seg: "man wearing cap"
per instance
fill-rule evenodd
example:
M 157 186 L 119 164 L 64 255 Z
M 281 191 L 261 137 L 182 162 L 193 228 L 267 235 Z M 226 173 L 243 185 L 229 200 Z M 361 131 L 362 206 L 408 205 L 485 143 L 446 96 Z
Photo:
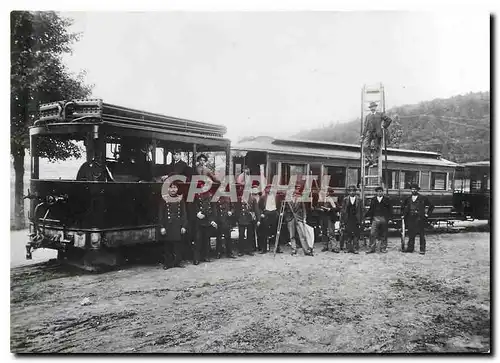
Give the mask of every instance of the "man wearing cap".
M 384 195 L 384 191 L 381 186 L 377 186 L 375 190 L 377 195 L 371 199 L 370 206 L 366 216 L 370 218 L 371 224 L 369 250 L 366 252 L 367 254 L 376 252 L 376 240 L 381 239 L 380 248 L 380 252 L 385 253 L 387 252 L 387 243 L 388 223 L 392 216 L 392 205 L 389 197 Z
M 369 104 L 370 113 L 366 116 L 363 131 L 362 141 L 365 152 L 367 164 L 371 166 L 376 164 L 383 137 L 383 128 L 387 129 L 393 120 L 380 112 L 376 112 L 377 105 L 374 101 Z
M 198 265 L 199 261 L 210 262 L 209 255 L 208 257 L 210 246 L 210 238 L 214 230 L 218 227 L 216 222 L 218 218 L 216 205 L 212 201 L 212 194 L 210 190 L 196 195 L 192 204 L 191 209 L 192 218 L 195 222 L 195 230 L 196 232 L 193 261 L 193 265 Z M 198 188 L 203 187 L 204 181 L 198 181 Z
M 404 218 L 406 226 L 408 227 L 408 237 L 409 235 L 408 248 L 402 252 L 411 253 L 414 251 L 415 239 L 416 235 L 419 234 L 420 248 L 420 254 L 425 254 L 426 248 L 425 231 L 425 227 L 428 216 L 432 213 L 434 206 L 427 197 L 419 194 L 420 187 L 415 183 L 410 186 L 411 190 L 411 196 L 404 201 L 402 207 L 402 218 Z M 426 207 L 428 207 L 427 213 L 426 211 Z
M 359 246 L 360 230 L 363 220 L 363 209 L 362 202 L 358 195 L 356 195 L 357 189 L 355 185 L 350 185 L 348 189 L 348 194 L 343 200 L 341 208 L 341 228 L 344 230 L 343 237 L 347 242 L 347 249 L 349 253 L 359 254 Z

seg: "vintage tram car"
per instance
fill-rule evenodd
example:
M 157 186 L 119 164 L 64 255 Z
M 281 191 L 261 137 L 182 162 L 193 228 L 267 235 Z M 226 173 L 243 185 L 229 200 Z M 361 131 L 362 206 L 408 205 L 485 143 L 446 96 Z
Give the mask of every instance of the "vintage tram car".
M 26 246 L 27 258 L 31 258 L 31 251 L 38 248 L 58 249 L 58 258 L 70 261 L 85 268 L 92 269 L 96 266 L 120 264 L 123 259 L 123 252 L 128 247 L 148 243 L 156 243 L 159 239 L 159 228 L 157 220 L 158 207 L 161 200 L 161 177 L 169 173 L 168 161 L 173 150 L 181 149 L 185 158 L 194 172 L 196 155 L 201 152 L 208 152 L 225 158 L 222 174 L 226 175 L 230 157 L 230 141 L 223 137 L 227 130 L 223 126 L 160 115 L 105 103 L 100 100 L 85 99 L 51 103 L 40 106 L 40 117 L 30 129 L 31 156 L 30 205 L 29 222 L 30 228 L 29 241 Z M 51 164 L 41 162 L 45 147 L 54 143 L 69 142 L 80 145 L 86 157 L 77 172 L 61 178 L 62 169 L 51 175 L 42 172 Z
M 312 188 L 313 198 L 315 190 L 321 189 L 321 183 L 325 175 L 330 175 L 328 187 L 333 189 L 335 198 L 341 203 L 346 194 L 348 185 L 361 185 L 360 145 L 277 138 L 262 136 L 247 139 L 232 146 L 233 158 L 233 169 L 237 173 L 245 166 L 249 167 L 252 174 L 263 175 L 269 184 L 276 175 L 280 184 L 287 184 L 293 174 L 299 179 L 307 175 L 317 176 L 317 188 Z M 383 183 L 393 202 L 394 225 L 399 228 L 402 201 L 410 195 L 410 185 L 415 182 L 420 186 L 421 192 L 430 198 L 435 208 L 429 219 L 430 223 L 435 223 L 463 218 L 459 211 L 454 205 L 453 196 L 453 183 L 455 171 L 458 164 L 442 158 L 438 153 L 432 152 L 387 148 L 387 166 L 384 162 Z M 367 184 L 364 191 L 365 205 L 367 209 L 371 198 L 375 195 L 374 186 Z M 371 175 L 368 167 L 365 175 Z

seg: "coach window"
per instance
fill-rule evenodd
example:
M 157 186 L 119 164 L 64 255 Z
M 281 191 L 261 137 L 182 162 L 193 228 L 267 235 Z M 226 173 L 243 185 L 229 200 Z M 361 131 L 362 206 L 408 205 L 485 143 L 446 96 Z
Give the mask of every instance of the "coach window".
M 402 189 L 410 189 L 411 184 L 416 183 L 418 186 L 419 182 L 419 172 L 417 171 L 401 171 L 400 178 L 402 186 L 401 190 Z
M 155 155 L 156 157 L 156 163 L 157 165 L 161 165 L 165 164 L 165 151 L 163 147 L 156 147 Z
M 354 185 L 358 186 L 360 182 L 361 178 L 361 169 L 359 168 L 349 168 L 347 171 L 347 184 L 350 185 Z
M 386 177 L 386 173 L 384 169 L 383 174 L 383 180 L 388 189 L 398 189 L 399 181 L 399 172 L 395 170 L 388 170 L 387 173 L 388 178 L 388 182 L 386 183 L 385 179 Z
M 329 187 L 337 187 L 342 188 L 346 187 L 346 168 L 344 167 L 330 166 L 326 166 L 325 169 L 325 175 L 329 175 L 330 176 Z
M 434 190 L 446 190 L 446 173 L 438 172 L 432 172 L 431 175 L 431 189 Z
M 421 174 L 420 187 L 423 189 L 429 189 L 430 185 L 430 172 L 428 171 L 422 171 Z
M 291 176 L 292 176 L 296 175 L 297 177 L 296 181 L 302 181 L 302 176 L 306 175 L 306 165 L 302 164 L 290 164 L 282 163 L 281 178 L 281 183 L 282 185 L 287 184 L 289 183 Z

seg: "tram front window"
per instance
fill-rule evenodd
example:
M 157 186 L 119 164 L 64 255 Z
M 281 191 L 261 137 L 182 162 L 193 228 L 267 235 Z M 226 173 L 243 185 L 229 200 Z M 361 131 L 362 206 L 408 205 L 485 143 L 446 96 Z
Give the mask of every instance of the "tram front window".
M 51 180 L 68 180 L 72 181 L 77 180 L 78 173 L 81 167 L 87 160 L 87 152 L 86 143 L 80 137 L 61 135 L 56 135 L 44 136 L 38 135 L 32 137 L 31 162 L 31 173 L 32 179 Z

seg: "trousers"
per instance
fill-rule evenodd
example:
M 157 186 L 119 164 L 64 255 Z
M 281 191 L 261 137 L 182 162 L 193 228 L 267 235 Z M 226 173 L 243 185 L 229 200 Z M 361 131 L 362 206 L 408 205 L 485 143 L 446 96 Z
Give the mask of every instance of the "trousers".
M 415 243 L 415 239 L 418 233 L 419 237 L 420 251 L 425 253 L 426 249 L 425 228 L 425 220 L 419 216 L 409 216 L 406 221 L 408 229 L 408 235 L 409 239 L 408 244 L 408 251 L 414 251 Z
M 384 250 L 387 249 L 388 222 L 385 217 L 381 216 L 374 216 L 372 222 L 370 232 L 370 238 L 369 249 L 374 252 L 376 248 L 376 240 L 379 239 L 381 240 L 380 246 L 380 250 Z

